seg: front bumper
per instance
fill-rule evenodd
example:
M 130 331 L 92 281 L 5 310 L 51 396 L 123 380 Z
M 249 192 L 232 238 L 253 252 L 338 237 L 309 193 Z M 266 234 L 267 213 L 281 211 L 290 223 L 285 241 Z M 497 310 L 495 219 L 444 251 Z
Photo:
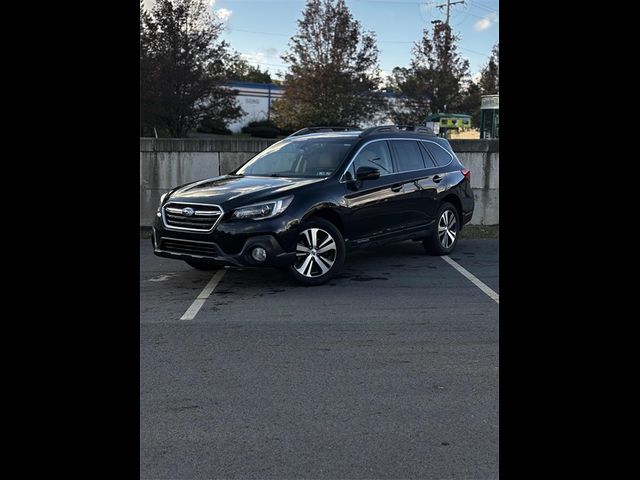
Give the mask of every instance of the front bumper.
M 178 243 L 171 237 L 165 238 L 161 238 L 158 243 L 154 243 L 154 253 L 158 256 L 182 260 L 195 259 L 204 259 L 214 264 L 236 266 L 255 266 L 278 267 L 285 267 L 293 264 L 295 260 L 295 252 L 289 253 L 284 252 L 274 237 L 269 235 L 259 236 L 248 239 L 239 254 L 227 254 L 216 244 L 212 242 L 207 242 L 211 248 L 216 250 L 215 254 L 194 249 L 194 251 L 188 253 L 186 247 L 181 251 L 176 250 L 175 245 Z M 264 248 L 267 253 L 266 259 L 261 262 L 254 260 L 251 255 L 252 248 L 260 247 Z M 192 243 L 199 246 L 204 242 L 196 242 L 189 240 L 179 239 L 182 245 Z M 164 247 L 165 243 L 172 247 Z M 170 248 L 165 250 L 162 248 Z
M 214 231 L 204 234 L 180 231 L 166 228 L 159 217 L 154 224 L 152 239 L 154 252 L 157 256 L 181 260 L 202 259 L 217 265 L 241 266 L 288 267 L 296 261 L 295 246 L 297 237 L 296 222 L 287 221 L 283 218 L 260 221 L 232 222 L 220 222 Z M 250 252 L 257 247 L 263 247 L 267 254 L 265 260 L 261 262 L 254 260 Z

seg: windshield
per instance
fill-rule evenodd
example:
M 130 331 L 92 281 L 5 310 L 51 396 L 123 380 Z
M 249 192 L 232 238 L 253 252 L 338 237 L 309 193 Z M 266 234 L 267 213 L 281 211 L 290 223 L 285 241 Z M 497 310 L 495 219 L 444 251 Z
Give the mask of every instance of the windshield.
M 237 174 L 256 176 L 311 177 L 326 177 L 332 174 L 341 163 L 356 140 L 340 139 L 311 139 L 296 138 L 286 139 L 273 145 L 257 155 L 245 165 L 237 171 Z

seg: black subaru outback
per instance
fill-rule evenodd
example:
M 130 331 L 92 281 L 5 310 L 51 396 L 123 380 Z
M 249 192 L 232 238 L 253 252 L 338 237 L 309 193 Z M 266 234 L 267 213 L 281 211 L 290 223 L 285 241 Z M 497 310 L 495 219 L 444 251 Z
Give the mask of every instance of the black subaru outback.
M 306 285 L 319 285 L 334 277 L 342 268 L 347 250 L 354 247 L 404 240 L 420 240 L 428 254 L 445 255 L 455 249 L 462 227 L 472 218 L 474 203 L 469 171 L 460 163 L 448 142 L 425 127 L 383 126 L 364 130 L 332 127 L 323 127 L 303 129 L 267 148 L 230 174 L 182 185 L 163 195 L 154 224 L 152 241 L 156 255 L 181 260 L 198 269 L 214 269 L 221 265 L 279 267 L 288 269 L 297 280 Z

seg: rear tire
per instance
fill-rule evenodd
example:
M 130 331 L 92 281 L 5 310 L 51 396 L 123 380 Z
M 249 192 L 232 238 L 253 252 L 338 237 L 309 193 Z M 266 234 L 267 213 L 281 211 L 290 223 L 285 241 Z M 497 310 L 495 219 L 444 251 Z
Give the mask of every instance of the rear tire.
M 346 248 L 342 235 L 334 224 L 322 218 L 312 218 L 301 226 L 297 246 L 295 263 L 289 269 L 289 273 L 300 283 L 307 286 L 314 286 L 326 283 L 340 272 L 344 263 Z
M 455 248 L 458 241 L 461 223 L 459 214 L 455 206 L 445 201 L 440 207 L 436 216 L 436 221 L 435 230 L 431 236 L 422 241 L 425 250 L 427 254 L 439 256 L 446 255 L 452 252 Z
M 209 271 L 218 269 L 219 267 L 206 260 L 196 259 L 192 259 L 184 261 L 192 267 L 198 270 Z

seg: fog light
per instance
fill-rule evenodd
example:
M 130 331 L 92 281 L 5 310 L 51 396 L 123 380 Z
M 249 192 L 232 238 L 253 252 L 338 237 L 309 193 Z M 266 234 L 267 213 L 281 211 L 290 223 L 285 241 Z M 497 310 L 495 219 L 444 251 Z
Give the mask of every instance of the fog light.
M 260 247 L 255 247 L 251 252 L 251 254 L 252 258 L 256 261 L 261 262 L 265 261 L 267 256 L 266 251 L 264 248 Z

